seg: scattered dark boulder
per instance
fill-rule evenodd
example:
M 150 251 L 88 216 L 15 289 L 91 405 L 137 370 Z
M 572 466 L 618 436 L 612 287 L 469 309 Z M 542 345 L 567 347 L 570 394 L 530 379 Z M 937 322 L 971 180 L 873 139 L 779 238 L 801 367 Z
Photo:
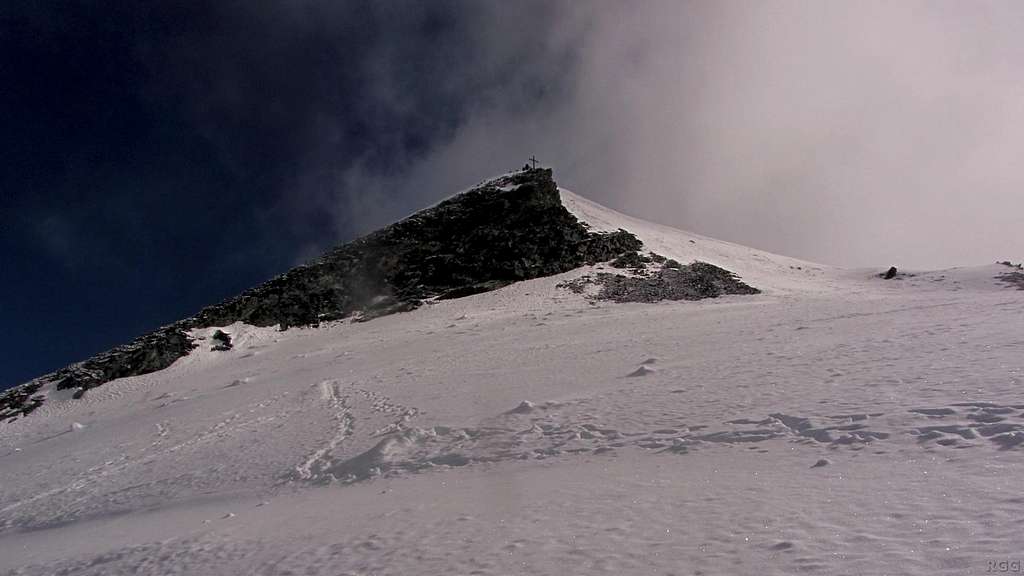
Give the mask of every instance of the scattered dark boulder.
M 885 273 L 881 275 L 884 279 L 888 280 L 896 277 L 898 272 L 896 267 L 892 265 Z
M 230 335 L 219 329 L 214 332 L 211 338 L 215 344 L 211 347 L 211 351 L 228 351 L 233 347 Z

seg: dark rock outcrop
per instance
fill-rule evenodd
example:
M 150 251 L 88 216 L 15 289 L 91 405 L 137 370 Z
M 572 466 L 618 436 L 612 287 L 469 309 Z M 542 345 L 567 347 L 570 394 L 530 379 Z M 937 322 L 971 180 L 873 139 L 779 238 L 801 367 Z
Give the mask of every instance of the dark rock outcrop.
M 610 262 L 609 266 L 622 269 L 629 269 L 637 271 L 644 271 L 647 265 L 654 261 L 650 256 L 644 255 L 637 251 L 631 251 L 621 255 Z
M 57 389 L 79 388 L 85 390 L 118 378 L 145 374 L 166 368 L 179 358 L 189 353 L 196 346 L 186 332 L 188 324 L 184 321 L 173 325 L 163 327 L 153 332 L 142 336 L 125 345 L 118 346 L 82 362 L 63 368 L 50 375 L 43 377 L 44 381 L 57 382 Z
M 12 389 L 0 394 L 0 421 L 17 419 L 17 417 L 27 415 L 37 408 L 42 403 L 41 399 L 35 396 L 44 382 L 33 381 Z
M 994 278 L 1009 285 L 1015 287 L 1019 290 L 1024 290 L 1024 273 L 1019 271 L 1024 270 L 1024 263 L 1019 263 L 1015 264 L 1008 260 L 997 262 L 997 263 L 1012 269 L 1012 271 L 999 274 Z
M 1024 290 L 1024 273 L 1018 272 L 1008 272 L 996 276 L 996 279 L 1001 281 L 1020 290 Z
M 302 326 L 347 317 L 358 312 L 367 318 L 415 308 L 430 297 L 457 297 L 495 289 L 513 282 L 565 272 L 586 264 L 610 260 L 625 252 L 638 250 L 642 243 L 629 232 L 591 233 L 563 206 L 549 168 L 522 171 L 486 183 L 350 243 L 333 249 L 315 263 L 297 268 L 231 300 L 203 310 L 194 319 L 199 326 L 221 326 L 240 321 L 259 326 Z
M 885 273 L 880 275 L 887 280 L 895 278 L 897 275 L 898 271 L 896 267 L 892 265 Z
M 496 289 L 517 281 L 562 273 L 584 265 L 608 261 L 641 248 L 641 241 L 627 231 L 592 233 L 563 206 L 550 169 L 529 169 L 492 180 L 348 244 L 332 249 L 318 260 L 292 270 L 224 302 L 202 309 L 196 316 L 171 324 L 89 359 L 0 394 L 0 421 L 24 414 L 38 406 L 33 396 L 45 383 L 56 382 L 58 389 L 77 389 L 82 392 L 117 378 L 145 374 L 166 368 L 196 347 L 186 332 L 190 330 L 242 322 L 258 326 L 315 326 L 321 322 L 351 317 L 364 320 L 387 314 L 415 309 L 429 298 L 456 298 Z
M 710 264 L 698 261 L 684 267 L 676 263 L 670 268 L 667 261 L 661 269 L 640 276 L 628 276 L 603 272 L 564 283 L 559 286 L 584 294 L 588 285 L 600 286 L 594 298 L 622 303 L 629 302 L 641 302 L 650 303 L 666 300 L 694 300 L 717 297 L 728 294 L 756 294 L 760 291 L 742 282 L 732 272 Z

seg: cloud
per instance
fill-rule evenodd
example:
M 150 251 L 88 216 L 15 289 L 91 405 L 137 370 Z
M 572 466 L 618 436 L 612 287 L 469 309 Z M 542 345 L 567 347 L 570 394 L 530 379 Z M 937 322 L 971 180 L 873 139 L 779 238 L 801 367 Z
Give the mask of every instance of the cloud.
M 420 185 L 432 190 L 449 190 L 510 167 L 533 152 L 554 167 L 561 183 L 622 210 L 676 226 L 778 252 L 846 266 L 902 265 L 928 267 L 983 263 L 1023 254 L 1024 171 L 1014 157 L 1024 143 L 1024 79 L 1018 72 L 1024 49 L 1019 33 L 1024 10 L 1016 3 L 888 2 L 723 2 L 707 3 L 653 2 L 629 5 L 606 2 L 559 4 L 554 30 L 571 31 L 547 40 L 529 64 L 546 68 L 563 51 L 574 54 L 558 72 L 564 91 L 526 106 L 513 106 L 514 96 L 467 109 L 455 132 L 386 185 L 404 191 Z M 501 34 L 484 38 L 491 50 L 502 45 Z

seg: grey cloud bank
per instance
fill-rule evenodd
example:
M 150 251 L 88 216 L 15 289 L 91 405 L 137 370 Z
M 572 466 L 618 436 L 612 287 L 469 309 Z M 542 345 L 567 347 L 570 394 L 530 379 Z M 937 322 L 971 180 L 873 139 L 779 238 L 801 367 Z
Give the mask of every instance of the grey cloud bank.
M 564 90 L 531 106 L 511 105 L 519 99 L 509 94 L 469 112 L 450 139 L 385 186 L 445 191 L 510 167 L 509 162 L 535 153 L 554 168 L 561 184 L 636 216 L 773 251 L 835 265 L 940 267 L 1024 258 L 1024 167 L 1017 157 L 1024 143 L 1024 6 L 1010 2 L 772 2 L 726 2 L 562 3 L 546 17 L 556 19 L 542 53 L 532 65 L 545 69 L 544 77 L 563 73 Z M 511 35 L 484 34 L 492 51 Z M 568 52 L 576 55 L 570 60 L 544 57 Z

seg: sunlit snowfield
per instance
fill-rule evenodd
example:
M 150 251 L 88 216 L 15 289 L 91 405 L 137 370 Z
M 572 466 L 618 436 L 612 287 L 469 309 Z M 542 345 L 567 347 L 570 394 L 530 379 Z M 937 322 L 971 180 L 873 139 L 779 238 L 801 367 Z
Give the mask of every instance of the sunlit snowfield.
M 73 401 L 60 391 L 30 417 L 0 426 L 0 574 L 71 574 L 983 574 L 1003 561 L 1024 561 L 1024 392 L 1020 391 L 1024 345 L 1024 292 L 995 278 L 1008 270 L 1000 265 L 927 272 L 885 281 L 872 270 L 841 270 L 778 256 L 630 219 L 563 191 L 566 207 L 597 229 L 625 228 L 641 237 L 647 249 L 684 262 L 700 259 L 734 271 L 764 294 L 661 304 L 595 303 L 556 285 L 592 270 L 586 269 L 366 322 L 285 331 L 230 325 L 235 349 L 213 353 L 206 344 L 165 371 L 111 382 Z

